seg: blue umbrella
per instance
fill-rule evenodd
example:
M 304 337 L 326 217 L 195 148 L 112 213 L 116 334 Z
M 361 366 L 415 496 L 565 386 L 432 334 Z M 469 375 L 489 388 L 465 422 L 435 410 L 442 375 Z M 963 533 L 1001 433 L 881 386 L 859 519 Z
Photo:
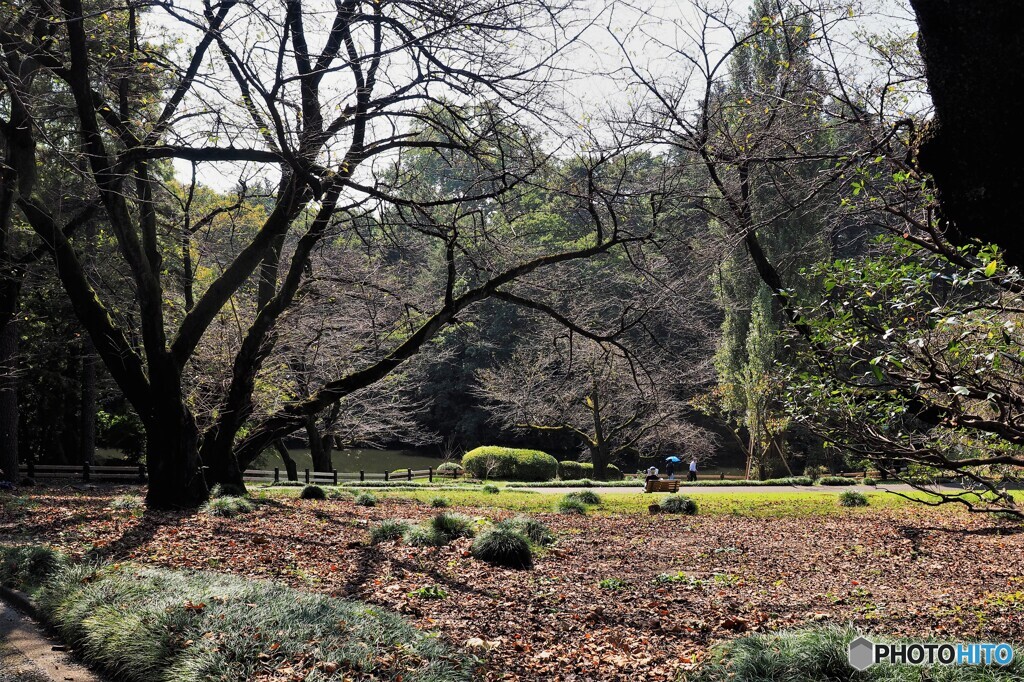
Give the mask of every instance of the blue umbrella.
M 674 456 L 668 456 L 665 461 L 668 462 L 672 462 L 677 463 L 681 462 L 681 458 Z

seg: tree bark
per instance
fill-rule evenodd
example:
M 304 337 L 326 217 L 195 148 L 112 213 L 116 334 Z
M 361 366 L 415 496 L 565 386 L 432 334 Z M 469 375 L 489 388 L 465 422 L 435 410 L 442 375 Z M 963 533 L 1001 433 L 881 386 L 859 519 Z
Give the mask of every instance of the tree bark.
M 312 415 L 306 418 L 305 426 L 311 454 L 313 470 L 317 472 L 329 472 L 333 470 L 331 459 L 330 450 L 325 447 L 324 438 L 321 437 L 319 429 L 316 422 L 316 415 Z
M 599 389 L 595 383 L 591 395 L 591 406 L 593 417 L 595 437 L 590 447 L 595 479 L 601 481 L 607 480 L 607 466 L 609 462 L 609 449 L 604 434 L 604 426 L 600 415 L 601 407 Z
M 290 452 L 282 439 L 277 439 L 274 443 L 275 448 L 279 454 L 285 467 L 288 481 L 298 481 L 297 465 L 290 455 Z
M 202 471 L 199 453 L 199 432 L 193 416 L 183 405 L 181 392 L 168 390 L 161 396 L 156 396 L 157 406 L 146 422 L 146 434 L 147 442 L 146 457 L 149 479 L 149 486 L 146 500 L 148 505 L 155 508 L 190 508 L 198 506 L 208 498 L 208 487 Z
M 0 480 L 18 481 L 18 424 L 19 420 L 17 367 L 18 335 L 16 319 L 12 317 L 0 330 Z

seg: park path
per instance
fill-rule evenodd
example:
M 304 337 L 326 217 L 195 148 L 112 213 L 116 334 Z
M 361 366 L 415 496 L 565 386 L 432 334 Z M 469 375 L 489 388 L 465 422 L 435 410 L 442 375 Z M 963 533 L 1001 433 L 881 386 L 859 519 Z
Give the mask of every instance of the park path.
M 46 635 L 37 624 L 4 601 L 0 599 L 0 682 L 82 682 L 104 682 L 102 678 L 71 659 L 60 644 Z
M 754 493 L 767 494 L 776 493 L 809 492 L 840 493 L 846 490 L 853 490 L 861 492 L 871 492 L 890 491 L 907 493 L 915 490 L 912 486 L 901 484 L 870 486 L 862 485 L 840 486 L 797 486 L 793 485 L 767 486 L 697 486 L 689 487 L 684 484 L 680 486 L 680 492 L 689 495 L 732 493 Z M 632 494 L 643 492 L 643 486 L 639 484 L 635 487 L 617 487 L 596 485 L 588 489 L 603 495 L 607 494 L 626 493 Z M 564 494 L 583 490 L 579 487 L 523 487 L 518 490 L 530 490 L 541 493 Z

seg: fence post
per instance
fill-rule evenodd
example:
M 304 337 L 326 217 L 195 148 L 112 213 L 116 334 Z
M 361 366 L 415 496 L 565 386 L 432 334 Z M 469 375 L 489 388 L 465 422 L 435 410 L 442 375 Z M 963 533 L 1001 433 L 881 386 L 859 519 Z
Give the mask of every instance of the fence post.
M 386 470 L 384 473 L 384 480 L 385 482 L 389 481 L 389 472 Z
M 332 469 L 333 477 L 333 485 L 336 486 L 338 485 L 338 472 L 336 469 Z
M 308 468 L 304 470 L 305 472 L 305 483 L 309 484 L 310 482 L 310 472 Z
M 718 480 L 725 480 L 725 475 L 723 471 L 721 474 L 720 472 L 720 479 Z
M 275 466 L 274 471 L 274 482 L 275 484 L 279 483 L 279 468 Z
M 139 478 L 138 483 L 145 483 L 146 479 L 146 470 L 145 465 L 139 463 L 138 470 Z
M 87 462 L 82 465 L 83 473 L 83 482 L 90 482 L 90 466 L 88 462 Z
M 412 470 L 411 469 L 407 469 L 408 475 L 408 480 L 411 481 L 413 480 Z
M 361 469 L 359 473 L 360 475 L 360 482 L 366 481 L 365 480 L 365 472 L 362 470 Z
M 428 476 L 429 482 L 433 483 L 433 468 L 429 466 L 428 471 Z

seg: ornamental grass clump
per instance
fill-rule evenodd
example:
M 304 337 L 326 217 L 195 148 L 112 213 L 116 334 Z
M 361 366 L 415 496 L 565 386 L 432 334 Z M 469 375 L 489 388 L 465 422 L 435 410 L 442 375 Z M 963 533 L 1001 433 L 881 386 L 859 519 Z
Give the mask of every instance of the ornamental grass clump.
M 867 497 L 861 492 L 848 490 L 841 493 L 838 498 L 839 504 L 844 507 L 855 507 L 868 506 L 869 502 Z
M 254 509 L 254 505 L 247 499 L 243 497 L 223 496 L 210 499 L 200 510 L 207 515 L 230 518 L 246 513 L 250 512 Z
M 555 509 L 560 513 L 565 514 L 572 514 L 585 515 L 587 512 L 587 508 L 585 504 L 579 500 L 569 495 L 566 495 L 559 500 Z
M 575 491 L 566 495 L 567 498 L 576 499 L 587 505 L 601 505 L 601 498 L 596 492 L 589 490 L 583 490 L 581 491 Z
M 699 511 L 696 502 L 688 496 L 675 494 L 676 495 L 669 495 L 662 500 L 659 504 L 661 512 L 678 514 L 695 515 Z
M 446 498 L 438 496 L 430 499 L 429 504 L 432 508 L 445 508 L 451 505 Z
M 307 485 L 302 490 L 299 497 L 304 500 L 322 500 L 326 499 L 326 494 L 322 487 L 314 485 Z
M 366 492 L 362 492 L 354 497 L 354 504 L 358 506 L 373 507 L 377 505 L 377 498 L 372 493 Z
M 526 536 L 510 527 L 499 525 L 486 531 L 474 540 L 471 550 L 472 557 L 490 564 L 517 569 L 529 568 L 532 564 L 532 552 L 529 541 Z
M 464 537 L 469 538 L 474 536 L 473 520 L 470 518 L 461 514 L 446 512 L 442 512 L 433 517 L 429 523 L 431 529 L 440 537 L 444 539 L 444 545 L 455 539 Z
M 547 525 L 540 521 L 529 517 L 521 516 L 510 520 L 501 522 L 496 525 L 507 527 L 524 535 L 534 544 L 542 546 L 548 545 L 554 542 L 555 538 L 553 533 Z

